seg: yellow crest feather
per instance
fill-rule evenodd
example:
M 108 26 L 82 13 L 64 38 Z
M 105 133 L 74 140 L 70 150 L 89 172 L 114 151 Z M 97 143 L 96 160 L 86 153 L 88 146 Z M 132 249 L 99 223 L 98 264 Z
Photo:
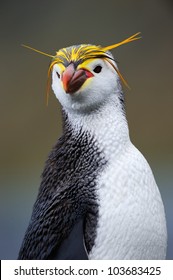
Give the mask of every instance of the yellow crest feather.
M 43 52 L 31 47 L 24 44 L 21 45 L 24 47 L 30 49 L 36 52 L 49 57 L 53 58 L 55 56 L 51 55 L 47 54 L 48 53 Z
M 126 39 L 118 43 L 105 47 L 102 48 L 102 50 L 106 52 L 107 51 L 118 47 L 124 44 L 126 44 L 139 39 L 142 37 L 136 37 L 140 34 L 142 33 L 140 32 L 139 32 Z

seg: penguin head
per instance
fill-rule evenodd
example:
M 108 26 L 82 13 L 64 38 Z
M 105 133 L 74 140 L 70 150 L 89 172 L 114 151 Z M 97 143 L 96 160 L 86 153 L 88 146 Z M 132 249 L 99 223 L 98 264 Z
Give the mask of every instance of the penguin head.
M 97 46 L 91 45 L 80 45 L 76 46 L 73 46 L 59 51 L 58 57 L 63 57 L 63 62 L 57 63 L 55 57 L 55 64 L 53 60 L 52 73 L 52 88 L 57 98 L 65 110 L 71 110 L 89 112 L 94 109 L 97 109 L 109 99 L 111 95 L 118 94 L 120 84 L 119 81 L 119 71 L 112 55 L 110 52 L 103 52 L 99 50 Z
M 118 69 L 117 65 L 110 51 L 110 50 L 127 43 L 131 42 L 140 38 L 137 36 L 141 33 L 137 33 L 120 42 L 110 46 L 104 47 L 93 45 L 84 44 L 80 45 L 77 45 L 61 49 L 57 51 L 55 56 L 48 54 L 25 45 L 22 45 L 37 52 L 52 58 L 52 62 L 50 64 L 48 72 L 48 89 L 49 87 L 51 74 L 52 72 L 52 88 L 56 96 L 63 107 L 66 111 L 70 110 L 79 111 L 89 111 L 97 108 L 109 100 L 111 96 L 117 96 L 122 94 L 120 83 L 121 79 L 124 84 L 128 86 L 125 80 Z M 47 103 L 48 101 L 49 91 L 47 91 Z

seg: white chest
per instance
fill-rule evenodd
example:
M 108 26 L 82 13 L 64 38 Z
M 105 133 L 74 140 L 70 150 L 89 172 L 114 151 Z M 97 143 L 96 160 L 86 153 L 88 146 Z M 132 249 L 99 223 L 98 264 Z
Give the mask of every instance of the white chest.
M 129 146 L 125 152 L 117 159 L 111 159 L 106 170 L 101 175 L 98 180 L 97 192 L 100 206 L 97 232 L 97 236 L 95 241 L 95 245 L 89 255 L 90 259 L 164 259 L 166 254 L 166 241 L 167 237 L 166 232 L 166 227 L 164 211 L 159 191 L 156 185 L 150 168 L 144 158 L 132 144 L 129 144 Z

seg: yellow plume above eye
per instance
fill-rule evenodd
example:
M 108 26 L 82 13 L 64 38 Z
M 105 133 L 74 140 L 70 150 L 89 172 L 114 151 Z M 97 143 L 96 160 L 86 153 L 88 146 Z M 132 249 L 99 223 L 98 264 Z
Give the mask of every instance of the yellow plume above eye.
M 49 92 L 50 84 L 50 76 L 53 66 L 57 63 L 69 63 L 72 61 L 79 62 L 89 59 L 100 58 L 104 59 L 110 63 L 117 73 L 124 84 L 129 88 L 129 87 L 126 81 L 123 77 L 119 70 L 116 67 L 111 61 L 112 59 L 107 52 L 120 46 L 131 42 L 139 39 L 142 37 L 138 36 L 141 32 L 139 32 L 122 41 L 118 43 L 108 46 L 104 47 L 92 45 L 86 45 L 88 44 L 83 45 L 75 46 L 67 48 L 64 48 L 58 51 L 54 56 L 41 51 L 26 45 L 22 44 L 22 46 L 41 54 L 45 56 L 51 57 L 53 59 L 49 67 L 48 72 L 47 90 L 46 93 L 46 104 L 48 105 Z
M 107 51 L 111 50 L 120 46 L 124 44 L 126 44 L 139 39 L 142 37 L 140 36 L 141 37 L 136 37 L 140 34 L 142 33 L 140 32 L 137 33 L 126 39 L 118 43 L 105 47 L 102 48 L 102 50 L 106 52 Z
M 139 39 L 142 37 L 140 36 L 141 37 L 137 37 L 137 36 L 142 33 L 140 32 L 137 33 L 124 40 L 120 42 L 109 46 L 103 47 L 98 46 L 94 49 L 97 49 L 104 52 L 111 50 L 120 46 L 124 44 L 126 44 Z M 31 49 L 31 50 L 41 54 L 55 59 L 59 52 L 57 52 L 55 56 L 51 55 L 36 49 L 24 44 L 21 45 L 26 48 Z M 73 54 L 75 50 L 73 48 L 72 51 L 72 55 L 75 55 Z M 90 46 L 92 49 L 92 46 L 89 45 L 88 48 L 89 50 Z M 81 45 L 81 47 L 79 49 L 83 47 Z M 77 54 L 78 50 L 76 53 Z

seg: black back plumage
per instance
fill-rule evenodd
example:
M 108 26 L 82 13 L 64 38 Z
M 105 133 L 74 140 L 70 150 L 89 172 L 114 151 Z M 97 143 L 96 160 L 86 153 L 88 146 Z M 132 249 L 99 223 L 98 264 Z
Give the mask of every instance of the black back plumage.
M 64 133 L 51 152 L 46 163 L 42 176 L 42 180 L 37 199 L 34 205 L 32 216 L 19 253 L 19 259 L 53 259 L 59 256 L 64 259 L 69 257 L 73 259 L 73 253 L 66 256 L 57 252 L 64 247 L 62 245 L 66 240 L 66 247 L 68 238 L 71 242 L 73 241 L 69 238 L 70 234 L 76 235 L 75 231 L 82 232 L 81 227 L 82 227 L 87 253 L 91 251 L 96 235 L 96 230 L 98 215 L 98 199 L 95 190 L 97 177 L 105 165 L 106 161 L 102 153 L 99 149 L 97 143 L 89 133 L 82 131 L 74 132 L 70 125 L 66 116 L 64 114 Z M 74 258 L 80 259 L 80 253 L 78 254 Z M 70 247 L 75 250 L 76 245 Z M 77 238 L 81 243 L 82 238 Z

